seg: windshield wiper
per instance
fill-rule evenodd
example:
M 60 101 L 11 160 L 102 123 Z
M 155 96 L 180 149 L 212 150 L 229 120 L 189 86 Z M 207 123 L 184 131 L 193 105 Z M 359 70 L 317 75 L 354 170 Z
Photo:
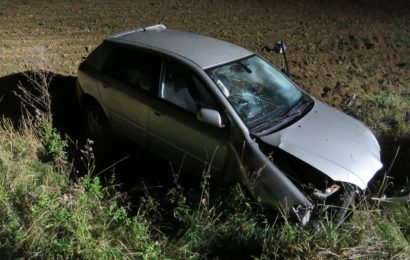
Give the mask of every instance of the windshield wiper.
M 271 132 L 283 126 L 291 121 L 296 118 L 302 116 L 300 115 L 304 115 L 311 106 L 313 104 L 313 100 L 307 96 L 303 96 L 295 105 L 282 115 L 279 117 L 275 118 L 272 120 L 268 120 L 256 126 L 252 129 L 252 132 L 257 135 L 262 135 L 266 133 L 267 132 Z
M 307 96 L 302 96 L 300 100 L 291 108 L 283 115 L 278 119 L 282 119 L 290 117 L 293 117 L 304 113 L 307 108 L 313 103 L 313 100 Z M 276 122 L 276 119 L 275 120 Z

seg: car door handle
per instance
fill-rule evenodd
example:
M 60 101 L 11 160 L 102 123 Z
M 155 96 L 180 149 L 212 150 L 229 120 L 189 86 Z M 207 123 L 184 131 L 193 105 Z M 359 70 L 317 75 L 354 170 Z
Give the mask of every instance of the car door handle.
M 104 88 L 109 88 L 110 86 L 109 82 L 105 81 L 102 81 L 102 84 Z
M 156 116 L 160 116 L 164 115 L 164 113 L 161 109 L 154 108 L 153 111 L 154 109 L 154 113 Z

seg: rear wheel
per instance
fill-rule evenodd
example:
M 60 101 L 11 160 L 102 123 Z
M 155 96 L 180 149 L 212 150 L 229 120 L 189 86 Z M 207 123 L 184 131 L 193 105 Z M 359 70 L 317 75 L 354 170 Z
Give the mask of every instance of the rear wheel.
M 85 117 L 87 128 L 87 133 L 88 137 L 94 141 L 99 145 L 107 142 L 108 140 L 110 128 L 108 120 L 103 110 L 99 105 L 95 104 L 88 104 L 85 108 Z

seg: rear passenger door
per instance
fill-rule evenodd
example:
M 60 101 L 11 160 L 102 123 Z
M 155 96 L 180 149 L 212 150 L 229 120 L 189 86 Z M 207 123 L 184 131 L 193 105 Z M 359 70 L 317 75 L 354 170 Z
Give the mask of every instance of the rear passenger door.
M 147 145 L 148 136 L 147 131 L 148 112 L 157 92 L 158 82 L 160 72 L 161 62 L 158 57 L 148 52 L 129 47 L 118 47 L 109 55 L 102 68 L 102 76 L 99 82 L 99 88 L 101 97 L 109 115 L 111 124 L 119 133 L 141 145 Z
M 176 62 L 169 61 L 164 63 L 161 77 L 157 102 L 153 105 L 153 109 L 149 116 L 149 127 L 150 147 L 155 152 L 170 160 L 174 164 L 183 164 L 184 169 L 188 169 L 194 173 L 200 173 L 206 166 L 210 164 L 214 170 L 222 171 L 224 166 L 227 152 L 227 146 L 228 134 L 226 128 L 218 128 L 199 121 L 197 118 L 197 113 L 200 108 L 205 108 L 218 109 L 212 97 L 198 76 L 184 66 Z

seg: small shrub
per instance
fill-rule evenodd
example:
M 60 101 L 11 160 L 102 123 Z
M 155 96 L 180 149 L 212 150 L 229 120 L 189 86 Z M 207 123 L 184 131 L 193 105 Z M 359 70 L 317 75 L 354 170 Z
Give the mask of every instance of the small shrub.
M 60 135 L 52 126 L 51 122 L 47 120 L 42 120 L 40 124 L 39 135 L 44 145 L 46 154 L 46 159 L 51 160 L 57 163 L 63 163 L 65 160 L 65 150 L 67 147 L 67 141 L 63 140 Z

